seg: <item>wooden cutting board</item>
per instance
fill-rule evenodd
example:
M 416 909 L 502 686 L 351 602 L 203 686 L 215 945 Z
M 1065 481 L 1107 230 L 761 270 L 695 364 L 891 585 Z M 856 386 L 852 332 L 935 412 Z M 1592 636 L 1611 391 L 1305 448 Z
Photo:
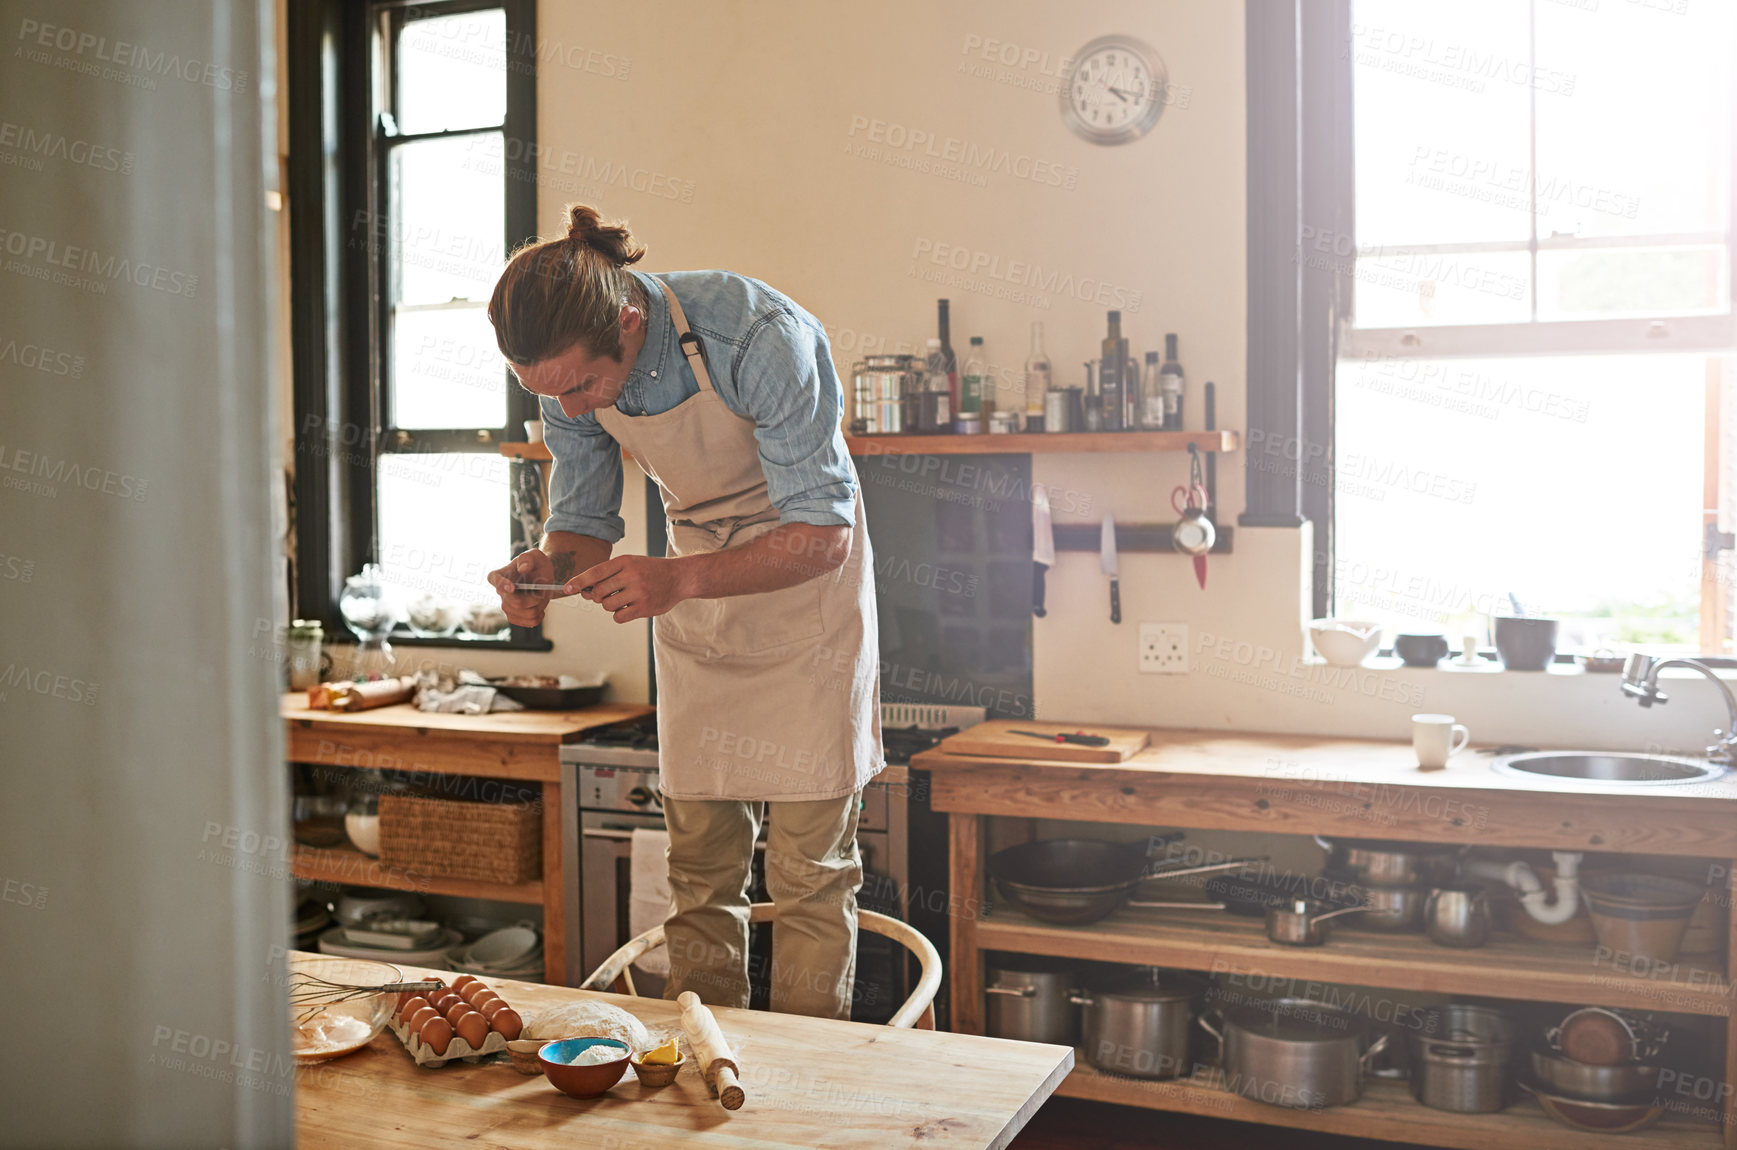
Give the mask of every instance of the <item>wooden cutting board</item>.
M 1145 730 L 1109 727 L 1089 724 L 999 720 L 982 723 L 943 740 L 938 749 L 947 753 L 1015 759 L 1112 764 L 1125 761 L 1146 747 L 1149 735 Z M 1110 744 L 1103 746 L 1090 746 L 1041 740 L 1008 733 L 1013 730 L 1042 732 L 1046 734 L 1083 732 L 1110 738 Z

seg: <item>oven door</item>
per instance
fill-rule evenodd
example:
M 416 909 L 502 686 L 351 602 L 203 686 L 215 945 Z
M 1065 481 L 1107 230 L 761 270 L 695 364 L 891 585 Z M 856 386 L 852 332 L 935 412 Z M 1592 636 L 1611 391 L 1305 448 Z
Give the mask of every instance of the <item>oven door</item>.
M 581 943 L 584 969 L 588 975 L 630 938 L 628 913 L 631 877 L 631 842 L 634 829 L 664 830 L 663 816 L 591 811 L 581 811 L 581 875 L 584 912 Z

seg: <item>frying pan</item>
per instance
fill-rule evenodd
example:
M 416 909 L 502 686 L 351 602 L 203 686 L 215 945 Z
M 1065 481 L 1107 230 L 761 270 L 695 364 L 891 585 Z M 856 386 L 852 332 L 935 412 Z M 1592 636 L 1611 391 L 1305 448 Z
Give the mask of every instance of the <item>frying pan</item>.
M 1075 839 L 1054 839 L 1029 842 L 1000 850 L 989 859 L 988 869 L 1002 895 L 1037 920 L 1064 925 L 1083 925 L 1104 918 L 1122 906 L 1139 882 L 1146 878 L 1167 878 L 1245 868 L 1264 858 L 1241 859 L 1217 864 L 1156 871 L 1148 862 L 1146 845 Z M 1198 903 L 1150 903 L 1133 901 L 1130 906 L 1201 907 Z

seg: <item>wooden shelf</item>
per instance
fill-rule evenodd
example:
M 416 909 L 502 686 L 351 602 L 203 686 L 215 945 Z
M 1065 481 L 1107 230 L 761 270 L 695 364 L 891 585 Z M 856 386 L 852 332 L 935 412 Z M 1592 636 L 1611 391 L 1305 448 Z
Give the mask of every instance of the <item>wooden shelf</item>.
M 1189 1079 L 1147 1080 L 1121 1077 L 1100 1072 L 1076 1057 L 1076 1065 L 1055 1092 L 1061 1096 L 1352 1136 L 1475 1150 L 1581 1150 L 1607 1141 L 1626 1150 L 1716 1150 L 1723 1145 L 1717 1126 L 1685 1122 L 1670 1116 L 1643 1131 L 1604 1139 L 1555 1122 L 1529 1097 L 1521 1096 L 1504 1111 L 1488 1114 L 1461 1114 L 1424 1107 L 1412 1098 L 1408 1085 L 1388 1079 L 1366 1082 L 1362 1099 L 1350 1105 L 1312 1110 L 1287 1109 L 1243 1098 L 1222 1088 L 1222 1072 L 1214 1069 Z
M 352 847 L 317 849 L 297 845 L 292 856 L 291 871 L 295 878 L 324 882 L 535 905 L 543 904 L 543 882 L 535 881 L 515 885 L 463 879 L 437 877 L 406 870 L 369 857 Z
M 884 435 L 845 437 L 852 456 L 895 454 L 989 454 L 1185 452 L 1190 445 L 1207 452 L 1232 452 L 1239 448 L 1239 435 L 1232 430 L 1206 432 L 1041 433 L 957 435 Z M 545 443 L 500 443 L 498 453 L 509 458 L 543 462 L 553 459 Z
M 1595 965 L 1593 945 L 1549 943 L 1499 936 L 1482 948 L 1462 950 L 1437 946 L 1420 934 L 1385 935 L 1339 928 L 1324 947 L 1294 948 L 1271 943 L 1264 934 L 1264 920 L 1217 911 L 1125 909 L 1089 926 L 1052 926 L 997 903 L 994 913 L 977 922 L 977 944 L 981 949 L 1179 968 L 1264 979 L 1291 978 L 1395 989 L 1630 1008 L 1724 1017 L 1730 1014 L 1730 987 L 1718 969 L 1694 968 L 1692 960 L 1679 961 L 1674 979 L 1627 976 L 1609 964 Z
M 1234 452 L 1240 443 L 1236 431 L 1223 431 L 1179 432 L 1039 433 L 957 435 L 882 435 L 847 437 L 846 442 L 852 456 L 887 454 L 1096 453 L 1185 452 L 1191 444 L 1204 452 Z

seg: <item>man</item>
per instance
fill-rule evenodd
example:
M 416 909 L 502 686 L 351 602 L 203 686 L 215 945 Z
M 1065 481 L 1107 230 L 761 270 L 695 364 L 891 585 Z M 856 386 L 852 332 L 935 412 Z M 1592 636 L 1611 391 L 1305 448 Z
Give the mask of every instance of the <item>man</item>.
M 765 880 L 778 910 L 773 936 L 772 1009 L 828 1017 L 848 1017 L 861 869 L 855 834 L 862 786 L 882 768 L 873 571 L 857 479 L 839 426 L 842 395 L 821 325 L 793 301 L 760 282 L 720 270 L 649 276 L 628 269 L 644 252 L 621 224 L 605 224 L 592 207 L 574 205 L 567 238 L 528 246 L 512 256 L 488 309 L 501 350 L 523 385 L 538 396 L 554 466 L 544 544 L 490 575 L 511 622 L 526 627 L 540 622 L 552 593 L 515 590 L 517 583 L 556 583 L 611 611 L 616 622 L 652 617 L 659 693 L 660 785 L 670 838 L 671 915 L 665 925 L 671 968 L 667 997 L 690 988 L 711 1005 L 747 1006 L 747 888 L 763 804 L 770 809 Z M 624 447 L 659 487 L 669 527 L 671 557 L 611 556 L 620 537 Z

